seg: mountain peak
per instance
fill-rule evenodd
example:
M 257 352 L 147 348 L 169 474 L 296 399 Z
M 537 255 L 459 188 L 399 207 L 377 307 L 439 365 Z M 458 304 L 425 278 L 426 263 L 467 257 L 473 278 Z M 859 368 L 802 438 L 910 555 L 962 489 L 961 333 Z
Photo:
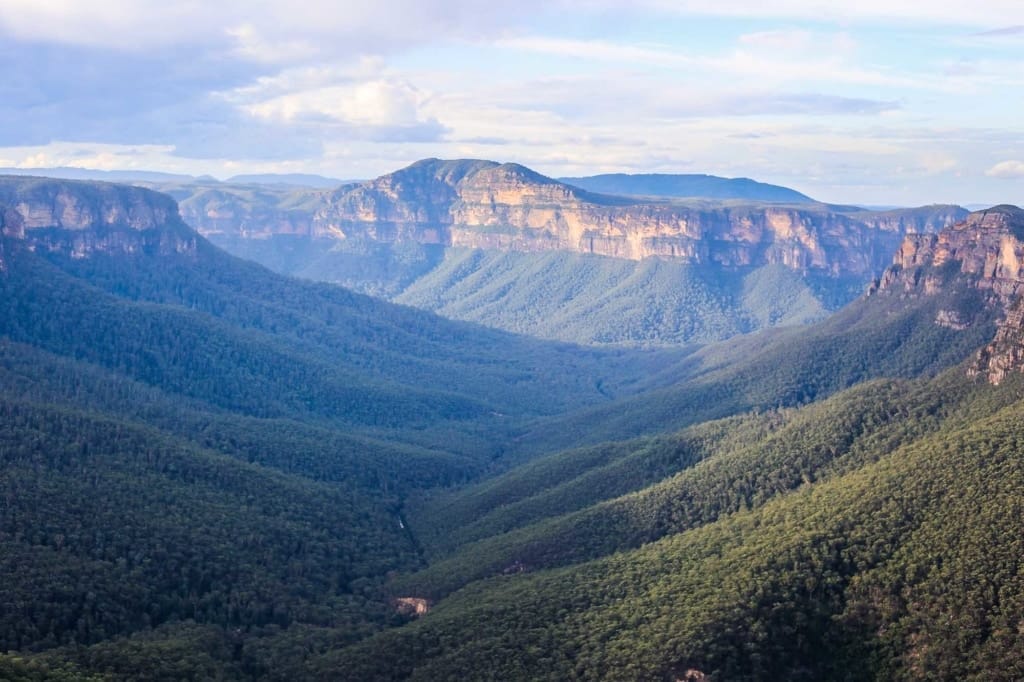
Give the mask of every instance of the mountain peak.
M 539 184 L 562 184 L 556 180 L 520 164 L 512 162 L 506 162 L 490 169 L 495 175 L 501 175 L 506 177 Z
M 370 183 L 374 183 L 389 178 L 407 178 L 424 179 L 431 178 L 452 185 L 458 184 L 461 180 L 482 170 L 499 166 L 499 162 L 476 159 L 460 159 L 446 160 L 435 158 L 427 158 L 415 162 L 403 168 L 380 177 Z
M 969 213 L 961 228 L 972 228 L 1005 231 L 1012 231 L 1019 238 L 1024 238 L 1024 209 L 1008 204 L 1003 204 L 986 209 Z

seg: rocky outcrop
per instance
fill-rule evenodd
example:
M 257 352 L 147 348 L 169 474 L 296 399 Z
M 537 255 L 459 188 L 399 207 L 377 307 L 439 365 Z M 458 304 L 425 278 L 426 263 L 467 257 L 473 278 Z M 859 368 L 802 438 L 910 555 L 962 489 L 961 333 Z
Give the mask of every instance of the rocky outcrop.
M 164 253 L 190 253 L 196 250 L 198 236 L 180 220 L 174 199 L 143 188 L 101 183 L 12 176 L 0 178 L 0 232 L 11 243 L 20 243 L 30 249 L 64 253 L 74 258 L 85 258 L 95 253 L 106 252 L 130 253 L 140 251 Z M 8 247 L 6 257 L 12 257 Z
M 1006 309 L 1004 318 L 1000 321 L 994 340 L 979 351 L 968 371 L 971 376 L 984 375 L 990 383 L 997 384 L 1001 383 L 1010 371 L 1024 371 L 1024 299 L 1019 298 Z
M 652 256 L 680 258 L 692 262 L 736 266 L 780 264 L 793 269 L 836 275 L 866 275 L 884 267 L 901 236 L 895 223 L 887 223 L 887 230 L 823 207 L 755 206 L 742 207 L 715 205 L 704 208 L 678 204 L 597 195 L 554 180 L 519 165 L 490 162 L 426 160 L 367 183 L 344 187 L 329 195 L 314 216 L 310 235 L 390 241 L 410 241 L 477 248 L 528 251 L 564 250 L 636 260 Z
M 398 597 L 393 600 L 393 604 L 396 611 L 403 615 L 417 617 L 428 614 L 430 607 L 430 601 L 424 598 L 412 597 Z
M 969 214 L 966 219 L 936 234 L 911 234 L 906 236 L 896 253 L 892 263 L 873 288 L 877 291 L 890 291 L 897 289 L 906 295 L 931 294 L 939 290 L 950 271 L 963 275 L 973 286 L 991 291 L 1003 304 L 1014 298 L 1021 292 L 1021 286 L 1024 281 L 1024 209 L 1005 205 Z
M 937 295 L 950 286 L 968 286 L 984 291 L 986 304 L 1000 313 L 995 339 L 978 353 L 969 371 L 973 375 L 984 375 L 991 383 L 999 383 L 1010 370 L 1024 369 L 1024 240 L 1024 210 L 1014 206 L 1003 205 L 970 214 L 961 222 L 934 235 L 908 235 L 897 252 L 892 264 L 871 288 L 868 295 L 885 294 L 909 297 Z M 939 310 L 935 323 L 956 329 L 968 325 L 961 311 Z

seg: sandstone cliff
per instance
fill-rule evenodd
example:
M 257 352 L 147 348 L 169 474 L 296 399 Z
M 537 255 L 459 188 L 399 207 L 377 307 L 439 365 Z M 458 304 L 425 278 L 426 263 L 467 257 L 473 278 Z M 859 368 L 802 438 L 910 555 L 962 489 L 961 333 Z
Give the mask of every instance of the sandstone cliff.
M 880 212 L 803 202 L 791 204 L 750 204 L 625 197 L 597 194 L 551 179 L 518 164 L 476 160 L 425 160 L 368 182 L 345 185 L 333 191 L 259 188 L 219 184 L 159 187 L 179 199 L 183 218 L 205 236 L 263 240 L 279 235 L 391 243 L 401 242 L 525 252 L 559 250 L 637 260 L 656 255 L 696 263 L 735 267 L 780 264 L 795 270 L 835 276 L 869 277 L 884 268 L 905 232 L 934 232 L 965 217 L 966 211 L 956 206 L 936 206 Z
M 0 178 L 0 236 L 12 243 L 22 244 L 32 250 L 41 249 L 81 259 L 98 252 L 130 253 L 142 250 L 163 253 L 186 253 L 195 251 L 198 236 L 181 221 L 174 199 L 143 188 L 103 183 L 10 176 Z M 12 257 L 10 248 L 5 248 L 6 259 Z
M 485 161 L 442 161 L 430 159 L 364 184 L 344 187 L 329 195 L 313 218 L 310 236 L 416 242 L 480 248 L 525 251 L 563 250 L 632 259 L 659 255 L 728 266 L 781 264 L 796 270 L 861 276 L 885 267 L 904 227 L 891 222 L 879 226 L 817 206 L 694 206 L 594 194 L 546 177 L 517 164 L 501 164 Z M 935 223 L 947 220 L 942 216 L 933 216 Z
M 933 296 L 952 286 L 972 287 L 985 292 L 985 304 L 999 311 L 1001 317 L 994 340 L 979 352 L 969 373 L 984 375 L 991 383 L 999 383 L 1011 369 L 1024 369 L 1024 229 L 1024 210 L 1014 206 L 1003 205 L 970 214 L 965 220 L 934 235 L 907 235 L 897 252 L 892 264 L 870 290 L 869 294 L 893 294 L 903 296 Z M 936 318 L 936 323 L 956 328 L 968 324 L 964 311 L 941 310 Z

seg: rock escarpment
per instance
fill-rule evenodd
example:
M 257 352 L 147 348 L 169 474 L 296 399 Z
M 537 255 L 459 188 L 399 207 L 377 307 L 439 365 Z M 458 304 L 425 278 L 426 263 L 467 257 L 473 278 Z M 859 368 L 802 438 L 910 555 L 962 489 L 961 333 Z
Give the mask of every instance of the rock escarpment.
M 141 251 L 161 253 L 195 253 L 198 236 L 180 220 L 176 203 L 168 196 L 142 188 L 104 183 L 10 176 L 0 178 L 0 241 L 24 245 L 27 249 L 59 253 L 75 258 L 85 258 L 96 253 L 131 253 Z M 13 250 L 9 246 L 0 251 L 0 258 L 11 259 Z
M 969 371 L 973 375 L 984 375 L 991 383 L 999 383 L 1009 371 L 1024 369 L 1024 237 L 1024 210 L 1014 206 L 1003 205 L 971 214 L 963 221 L 934 235 L 908 235 L 897 252 L 892 264 L 870 290 L 869 294 L 894 294 L 902 296 L 928 296 L 937 294 L 952 286 L 973 287 L 985 293 L 985 304 L 997 310 L 1000 316 L 995 339 L 978 353 Z M 941 310 L 935 323 L 956 328 L 969 324 L 963 310 Z
M 367 182 L 347 184 L 332 191 L 241 186 L 221 184 L 158 187 L 179 199 L 183 218 L 199 231 L 225 245 L 286 235 L 308 239 L 384 243 L 412 243 L 520 252 L 564 251 L 637 260 L 653 256 L 675 258 L 689 263 L 741 267 L 779 264 L 800 272 L 868 279 L 886 266 L 903 233 L 934 232 L 965 217 L 967 212 L 957 206 L 935 206 L 881 212 L 815 203 L 806 197 L 791 204 L 616 196 L 598 194 L 544 176 L 518 164 L 488 161 L 427 159 Z
M 449 161 L 427 160 L 361 185 L 343 187 L 330 195 L 314 216 L 310 236 L 417 242 L 476 248 L 527 251 L 563 250 L 637 260 L 651 256 L 679 257 L 693 263 L 732 266 L 779 264 L 795 269 L 836 275 L 866 274 L 884 267 L 900 236 L 867 225 L 863 221 L 816 207 L 762 206 L 713 206 L 705 208 L 598 195 L 553 180 L 519 165 L 480 161 Z

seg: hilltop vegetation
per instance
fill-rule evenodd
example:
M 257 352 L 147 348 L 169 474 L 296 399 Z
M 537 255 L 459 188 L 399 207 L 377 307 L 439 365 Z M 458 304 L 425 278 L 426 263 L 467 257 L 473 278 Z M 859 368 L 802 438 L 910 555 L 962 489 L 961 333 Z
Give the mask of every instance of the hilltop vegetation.
M 795 190 L 785 187 L 758 182 L 747 178 L 726 178 L 701 174 L 630 174 L 617 173 L 582 177 L 562 177 L 561 181 L 590 191 L 608 194 L 651 197 L 700 198 L 722 200 L 737 199 L 746 201 L 792 203 L 814 203 L 813 199 Z

